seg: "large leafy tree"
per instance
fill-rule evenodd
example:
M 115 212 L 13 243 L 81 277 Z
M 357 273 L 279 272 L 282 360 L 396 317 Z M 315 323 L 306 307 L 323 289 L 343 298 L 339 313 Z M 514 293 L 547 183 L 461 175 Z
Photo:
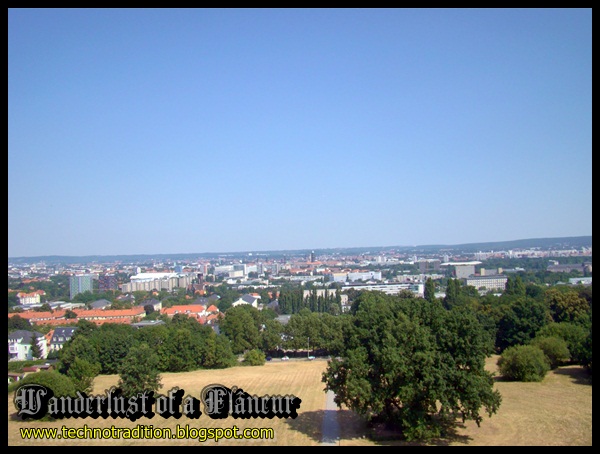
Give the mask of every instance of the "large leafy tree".
M 496 341 L 496 345 L 501 352 L 511 346 L 525 344 L 532 340 L 541 328 L 551 321 L 550 313 L 545 304 L 537 300 L 527 297 L 517 297 L 510 305 L 503 309 L 503 314 L 499 320 Z
M 8 318 L 8 332 L 19 330 L 25 330 L 30 331 L 32 330 L 32 326 L 28 320 L 23 318 L 18 314 Z
M 69 370 L 73 367 L 77 360 L 85 361 L 87 364 L 96 365 L 100 369 L 96 372 L 96 376 L 100 371 L 102 369 L 99 356 L 94 346 L 86 336 L 76 335 L 63 346 L 58 355 L 59 362 L 58 370 L 64 374 L 69 374 Z
M 223 335 L 217 335 L 211 328 L 210 332 L 203 341 L 202 346 L 202 367 L 207 368 L 225 368 L 233 366 L 237 364 L 237 357 L 233 354 L 230 341 Z
M 199 368 L 201 364 L 201 344 L 198 334 L 186 328 L 175 328 L 170 330 L 169 337 L 165 345 L 166 359 L 166 363 L 161 363 L 161 368 L 166 371 L 173 372 L 189 371 Z
M 590 305 L 586 299 L 579 295 L 577 291 L 569 289 L 565 290 L 556 287 L 546 290 L 544 297 L 545 301 L 552 314 L 553 320 L 556 322 L 585 322 L 589 317 Z
M 240 305 L 227 310 L 224 318 L 220 323 L 220 327 L 223 332 L 231 342 L 232 349 L 235 354 L 243 353 L 244 351 L 261 347 L 260 322 L 257 318 L 257 314 L 258 310 L 249 305 Z
M 142 343 L 130 349 L 125 359 L 119 366 L 119 379 L 118 386 L 123 392 L 124 396 L 132 396 L 145 391 L 152 391 L 156 392 L 162 387 L 161 378 L 158 367 L 159 365 L 159 358 L 147 344 Z
M 90 341 L 98 354 L 99 361 L 102 368 L 101 373 L 106 374 L 116 374 L 121 364 L 130 350 L 135 345 L 134 338 L 135 328 L 129 325 L 108 323 L 99 327 L 90 337 Z
M 331 360 L 322 378 L 327 390 L 334 391 L 336 403 L 347 407 L 366 417 L 397 425 L 407 439 L 422 439 L 444 435 L 446 428 L 456 423 L 456 417 L 474 420 L 478 425 L 482 420 L 482 407 L 490 416 L 497 411 L 501 401 L 501 395 L 493 389 L 493 378 L 484 368 L 485 359 L 491 348 L 489 338 L 470 309 L 460 308 L 449 311 L 443 308 L 440 302 L 429 302 L 423 299 L 401 299 L 378 292 L 365 292 L 358 298 L 345 346 L 340 353 L 341 358 Z
M 75 358 L 75 360 L 67 372 L 77 390 L 90 394 L 93 389 L 94 378 L 99 374 L 101 368 L 98 363 L 91 363 L 86 360 L 78 358 Z

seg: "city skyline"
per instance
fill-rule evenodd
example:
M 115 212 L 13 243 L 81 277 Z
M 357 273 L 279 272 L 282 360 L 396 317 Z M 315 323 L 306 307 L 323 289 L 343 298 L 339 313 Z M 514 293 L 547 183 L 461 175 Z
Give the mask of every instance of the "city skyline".
M 9 257 L 161 254 L 209 251 L 232 252 L 344 248 L 379 245 L 459 244 L 533 238 L 591 236 L 592 153 L 591 142 L 591 9 L 10 9 L 9 14 L 8 79 Z

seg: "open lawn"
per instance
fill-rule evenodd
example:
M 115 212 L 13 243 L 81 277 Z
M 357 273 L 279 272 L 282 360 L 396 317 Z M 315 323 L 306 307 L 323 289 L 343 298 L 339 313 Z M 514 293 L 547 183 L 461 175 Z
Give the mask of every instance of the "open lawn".
M 12 393 L 8 393 L 8 445 L 31 445 L 35 446 L 62 445 L 240 445 L 267 445 L 294 446 L 320 445 L 322 438 L 322 422 L 326 411 L 326 394 L 320 377 L 326 366 L 326 360 L 293 360 L 285 362 L 275 360 L 262 366 L 252 367 L 240 366 L 222 370 L 207 370 L 163 375 L 161 393 L 165 394 L 175 386 L 185 390 L 184 396 L 190 395 L 199 398 L 203 387 L 217 382 L 230 388 L 237 386 L 252 395 L 293 395 L 302 399 L 297 418 L 293 419 L 213 419 L 204 414 L 195 420 L 186 417 L 165 419 L 158 415 L 151 419 L 142 418 L 133 422 L 126 419 L 67 419 L 48 422 L 17 420 Z M 498 413 L 490 418 L 485 417 L 480 428 L 470 421 L 459 428 L 451 439 L 437 441 L 431 444 L 469 445 L 592 445 L 592 387 L 588 375 L 579 367 L 572 366 L 550 372 L 542 383 L 524 383 L 497 381 L 495 385 L 501 392 L 503 400 Z M 176 439 L 23 439 L 19 431 L 23 428 L 80 428 L 86 426 L 92 428 L 134 428 L 140 425 L 156 428 L 168 428 L 175 434 L 178 426 L 196 428 L 273 428 L 274 439 L 251 440 L 245 439 L 228 439 L 200 441 L 188 438 Z M 344 408 L 337 411 L 340 428 L 339 445 L 406 445 L 407 443 L 387 437 L 375 441 L 365 438 L 366 426 L 363 420 Z M 118 383 L 118 376 L 98 376 L 95 381 L 94 395 L 104 394 L 105 390 Z M 488 359 L 488 369 L 495 370 L 497 357 Z

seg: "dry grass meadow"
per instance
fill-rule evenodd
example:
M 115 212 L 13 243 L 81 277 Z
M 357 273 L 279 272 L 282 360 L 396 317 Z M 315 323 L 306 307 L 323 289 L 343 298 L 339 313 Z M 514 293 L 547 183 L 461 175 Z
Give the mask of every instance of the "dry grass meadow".
M 8 393 L 8 445 L 48 446 L 85 445 L 181 445 L 256 446 L 260 445 L 297 446 L 320 445 L 322 437 L 321 427 L 326 408 L 326 400 L 321 375 L 327 365 L 325 360 L 308 361 L 302 360 L 283 362 L 275 360 L 259 367 L 238 367 L 222 370 L 208 370 L 162 375 L 162 394 L 175 387 L 183 388 L 186 394 L 199 398 L 202 387 L 216 383 L 230 387 L 236 386 L 255 396 L 292 394 L 303 399 L 296 419 L 232 419 L 214 420 L 204 414 L 195 420 L 183 416 L 179 419 L 165 419 L 158 415 L 151 419 L 145 418 L 132 422 L 127 419 L 67 419 L 48 422 L 17 420 L 12 393 Z M 495 385 L 502 395 L 503 399 L 499 412 L 490 418 L 485 417 L 480 428 L 470 422 L 458 427 L 456 433 L 450 438 L 429 443 L 437 445 L 517 445 L 526 446 L 545 445 L 592 445 L 592 386 L 588 375 L 579 367 L 563 367 L 548 374 L 542 383 L 524 383 L 497 381 Z M 19 428 L 102 427 L 135 428 L 138 424 L 175 430 L 177 426 L 216 428 L 273 428 L 275 437 L 271 440 L 246 440 L 222 439 L 217 443 L 209 439 L 203 443 L 195 439 L 130 439 L 74 440 L 60 439 L 48 440 L 22 439 Z M 350 411 L 343 409 L 337 411 L 340 428 L 339 444 L 361 446 L 392 445 L 401 446 L 409 444 L 389 435 L 378 440 L 365 438 L 367 431 L 365 423 Z M 94 396 L 117 384 L 118 376 L 99 376 L 95 382 Z M 494 372 L 496 357 L 488 359 L 488 368 Z

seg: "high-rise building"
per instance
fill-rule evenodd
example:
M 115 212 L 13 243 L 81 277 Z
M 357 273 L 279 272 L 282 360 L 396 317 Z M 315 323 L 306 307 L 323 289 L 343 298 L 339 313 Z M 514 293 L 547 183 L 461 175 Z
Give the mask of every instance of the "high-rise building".
M 103 291 L 110 290 L 118 290 L 118 282 L 116 276 L 113 274 L 107 274 L 99 276 L 98 281 L 98 286 L 99 290 Z
M 315 262 L 315 252 L 313 251 L 311 251 L 310 256 L 310 262 L 313 263 Z
M 87 291 L 93 292 L 93 281 L 96 275 L 90 274 L 81 274 L 79 275 L 75 275 L 70 277 L 70 297 L 71 301 L 77 294 Z

